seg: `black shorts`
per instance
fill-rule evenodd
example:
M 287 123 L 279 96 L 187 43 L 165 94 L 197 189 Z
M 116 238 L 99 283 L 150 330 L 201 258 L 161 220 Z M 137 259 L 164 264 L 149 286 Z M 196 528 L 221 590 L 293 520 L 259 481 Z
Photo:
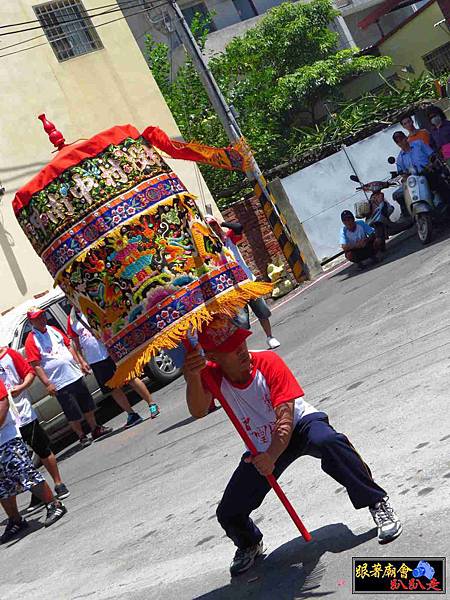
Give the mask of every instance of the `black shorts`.
M 56 397 L 68 421 L 79 421 L 83 419 L 83 414 L 95 410 L 95 403 L 90 392 L 89 391 L 83 378 L 81 378 L 74 382 L 57 391 Z
M 106 384 L 114 375 L 116 371 L 116 365 L 112 359 L 109 357 L 101 361 L 91 364 L 90 366 L 97 381 L 103 393 L 109 393 L 112 389 Z
M 48 436 L 39 423 L 37 419 L 19 428 L 22 438 L 35 453 L 39 458 L 44 459 L 48 458 L 52 453 Z

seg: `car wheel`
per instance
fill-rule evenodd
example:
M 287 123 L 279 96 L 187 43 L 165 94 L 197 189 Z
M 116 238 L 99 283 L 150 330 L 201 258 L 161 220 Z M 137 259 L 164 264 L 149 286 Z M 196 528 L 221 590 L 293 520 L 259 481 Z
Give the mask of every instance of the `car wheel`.
M 177 368 L 170 356 L 161 351 L 158 355 L 151 359 L 144 369 L 147 376 L 158 383 L 167 384 L 179 377 L 181 373 L 181 369 Z

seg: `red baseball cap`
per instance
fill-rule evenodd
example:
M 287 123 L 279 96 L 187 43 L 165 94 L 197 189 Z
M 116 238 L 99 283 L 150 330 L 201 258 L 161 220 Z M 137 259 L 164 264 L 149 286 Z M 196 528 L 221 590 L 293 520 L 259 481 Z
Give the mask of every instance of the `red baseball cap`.
M 237 327 L 228 317 L 220 315 L 216 315 L 211 323 L 208 324 L 198 335 L 198 341 L 204 351 L 232 352 L 248 338 L 252 332 L 248 330 Z
M 46 310 L 40 309 L 37 307 L 30 307 L 28 311 L 27 312 L 27 318 L 29 319 L 33 319 L 37 318 L 46 312 L 44 311 Z

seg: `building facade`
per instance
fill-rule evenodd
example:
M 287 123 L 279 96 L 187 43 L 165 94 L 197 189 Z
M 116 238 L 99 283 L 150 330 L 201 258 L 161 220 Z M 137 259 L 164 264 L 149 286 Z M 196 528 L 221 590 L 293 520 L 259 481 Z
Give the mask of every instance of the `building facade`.
M 0 100 L 0 128 L 3 150 L 0 157 L 0 180 L 6 191 L 0 202 L 0 273 L 2 288 L 0 312 L 52 286 L 51 278 L 17 223 L 12 210 L 11 202 L 17 189 L 35 175 L 52 157 L 52 147 L 37 116 L 44 112 L 64 135 L 67 143 L 74 142 L 117 124 L 131 123 L 141 130 L 150 125 L 158 125 L 174 138 L 180 138 L 180 133 L 119 7 L 106 9 L 104 0 L 59 0 L 42 3 L 37 0 L 2 0 L 0 7 L 1 25 L 15 25 L 1 31 L 15 32 L 2 38 L 0 53 L 0 70 L 2 85 Z M 200 206 L 214 203 L 195 163 L 168 160 L 189 189 L 198 195 Z M 26 28 L 31 31 L 15 33 Z
M 178 3 L 187 22 L 191 24 L 195 14 L 210 15 L 212 23 L 205 50 L 207 57 L 224 50 L 227 44 L 236 36 L 241 36 L 249 29 L 254 26 L 269 9 L 281 4 L 283 0 L 179 0 Z M 340 35 L 341 47 L 357 46 L 363 48 L 376 42 L 382 35 L 386 35 L 414 13 L 423 4 L 424 0 L 382 15 L 378 21 L 363 30 L 358 24 L 375 9 L 384 4 L 387 0 L 334 0 L 335 7 L 341 12 L 341 16 L 333 26 Z M 134 4 L 130 8 L 130 0 L 117 0 L 127 18 L 131 30 L 143 53 L 145 53 L 145 38 L 149 32 L 156 42 L 166 42 L 172 48 L 174 65 L 178 65 L 183 58 L 178 37 L 170 23 L 170 17 L 166 7 L 161 6 L 156 10 L 149 8 L 147 14 L 140 15 Z M 149 5 L 149 0 L 135 0 L 144 8 Z

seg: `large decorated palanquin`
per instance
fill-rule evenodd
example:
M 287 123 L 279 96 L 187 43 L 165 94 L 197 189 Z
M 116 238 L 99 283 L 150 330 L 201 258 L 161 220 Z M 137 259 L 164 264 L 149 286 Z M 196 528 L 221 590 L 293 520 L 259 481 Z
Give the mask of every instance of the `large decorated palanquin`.
M 196 161 L 230 169 L 245 169 L 245 157 L 241 149 L 234 147 L 223 149 L 171 141 L 159 128 L 149 127 L 142 134 L 131 125 L 117 126 L 75 144 L 65 145 L 63 136 L 41 115 L 44 125 L 51 140 L 59 150 L 54 159 L 25 186 L 18 191 L 13 203 L 16 216 L 23 230 L 58 285 L 63 289 L 72 304 L 83 312 L 94 334 L 105 343 L 118 368 L 111 384 L 116 385 L 137 374 L 151 357 L 162 349 L 174 348 L 184 339 L 191 328 L 199 328 L 216 313 L 232 315 L 249 301 L 270 291 L 270 284 L 250 281 L 233 256 L 205 222 L 192 195 L 162 158 L 161 150 L 173 157 Z

